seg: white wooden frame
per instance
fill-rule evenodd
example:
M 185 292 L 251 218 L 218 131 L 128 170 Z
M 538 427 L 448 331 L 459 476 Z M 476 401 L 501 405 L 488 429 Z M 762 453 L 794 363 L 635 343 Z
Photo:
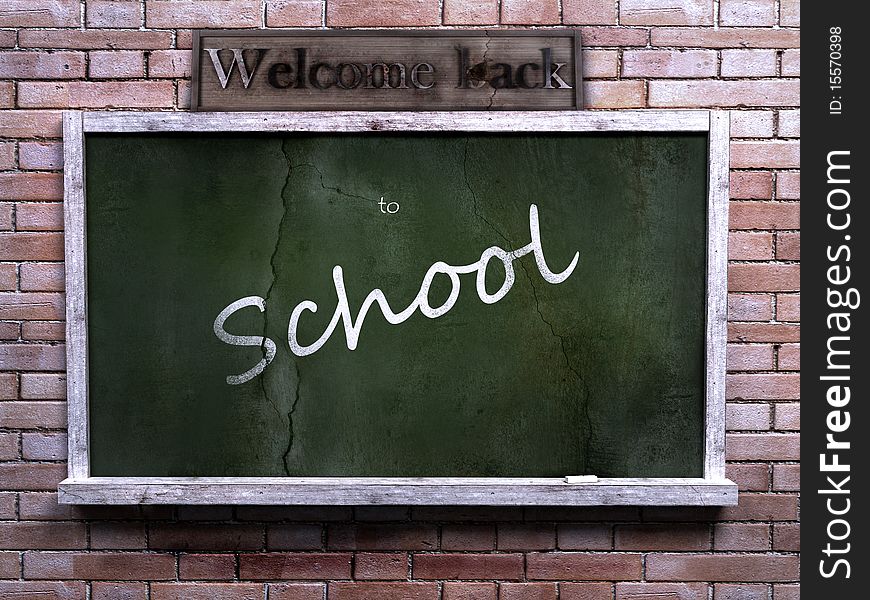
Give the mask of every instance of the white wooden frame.
M 662 111 L 642 110 L 603 112 L 335 112 L 195 113 L 173 112 L 64 112 L 67 378 L 69 422 L 68 478 L 59 483 L 59 502 L 69 504 L 345 504 L 488 505 L 734 505 L 737 501 L 737 486 L 725 478 L 725 353 L 726 347 L 728 187 L 729 175 L 729 120 L 727 111 Z M 241 478 L 91 477 L 89 472 L 87 287 L 84 158 L 85 134 L 105 132 L 156 132 L 367 132 L 374 131 L 531 132 L 705 132 L 709 134 L 707 227 L 708 235 L 706 318 L 706 389 L 704 477 L 700 478 L 611 478 L 577 483 L 557 478 L 354 478 L 291 477 Z

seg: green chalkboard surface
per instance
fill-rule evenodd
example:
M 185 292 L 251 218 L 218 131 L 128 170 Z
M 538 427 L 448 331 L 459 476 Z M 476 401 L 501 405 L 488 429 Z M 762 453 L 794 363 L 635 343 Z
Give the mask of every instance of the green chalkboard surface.
M 431 476 L 556 477 L 589 473 L 609 477 L 701 477 L 703 456 L 707 134 L 161 134 L 89 134 L 86 139 L 87 264 L 91 476 Z M 425 274 L 439 261 L 423 303 L 418 300 Z M 374 288 L 382 291 L 360 321 L 359 309 Z M 474 269 L 485 249 L 495 247 L 485 268 Z M 378 298 L 396 314 L 390 323 Z M 259 375 L 249 371 L 269 359 Z

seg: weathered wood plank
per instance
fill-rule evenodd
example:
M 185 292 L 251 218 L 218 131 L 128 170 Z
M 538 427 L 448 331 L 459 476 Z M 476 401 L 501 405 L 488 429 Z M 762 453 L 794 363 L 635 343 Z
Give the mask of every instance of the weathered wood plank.
M 440 131 L 477 132 L 557 132 L 629 131 L 642 132 L 671 131 L 708 131 L 710 124 L 709 110 L 665 111 L 634 110 L 630 111 L 589 111 L 565 113 L 524 111 L 507 111 L 495 113 L 462 112 L 310 112 L 213 113 L 157 112 L 88 112 L 83 115 L 85 133 L 118 132 L 213 132 L 236 131 L 267 132 L 355 132 L 378 131 L 419 132 Z
M 560 479 L 487 479 L 483 478 L 415 479 L 337 478 L 88 478 L 63 480 L 59 487 L 59 502 L 70 504 L 162 504 L 335 505 L 629 505 L 676 505 L 715 506 L 734 505 L 737 501 L 737 487 L 731 481 L 720 479 L 600 479 L 597 483 L 569 484 Z

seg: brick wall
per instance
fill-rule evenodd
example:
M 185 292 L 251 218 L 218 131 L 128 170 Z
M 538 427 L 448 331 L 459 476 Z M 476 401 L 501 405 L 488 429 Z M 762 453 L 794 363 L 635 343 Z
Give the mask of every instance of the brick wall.
M 144 0 L 0 0 L 0 596 L 17 598 L 168 599 L 353 599 L 650 600 L 793 600 L 798 598 L 799 380 L 799 0 Z M 732 110 L 727 447 L 728 474 L 742 489 L 739 507 L 722 509 L 634 508 L 448 508 L 58 507 L 53 489 L 65 475 L 64 335 L 61 108 L 187 108 L 192 27 L 498 26 L 579 26 L 583 34 L 586 96 L 591 108 L 726 107 Z

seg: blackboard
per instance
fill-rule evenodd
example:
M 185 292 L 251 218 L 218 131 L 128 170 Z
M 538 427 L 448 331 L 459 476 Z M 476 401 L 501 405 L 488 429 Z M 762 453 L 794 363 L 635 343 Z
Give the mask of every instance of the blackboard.
M 702 131 L 388 131 L 372 126 L 368 132 L 314 131 L 103 131 L 85 135 L 83 161 L 87 318 L 88 478 L 551 478 L 589 474 L 604 478 L 710 478 L 709 236 L 710 134 Z M 368 296 L 369 310 L 360 318 L 360 306 Z

